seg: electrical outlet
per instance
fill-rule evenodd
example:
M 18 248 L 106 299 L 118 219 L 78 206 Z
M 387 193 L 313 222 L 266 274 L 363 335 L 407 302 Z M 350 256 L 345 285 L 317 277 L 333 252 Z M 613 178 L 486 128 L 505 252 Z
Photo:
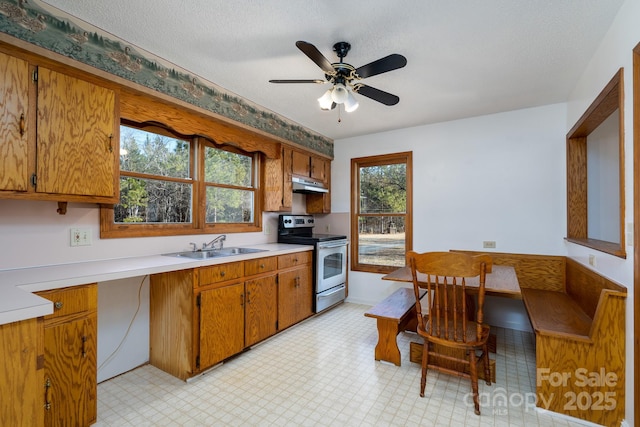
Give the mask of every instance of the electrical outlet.
M 92 236 L 91 229 L 83 228 L 71 228 L 70 231 L 70 246 L 90 246 L 92 243 Z
M 596 259 L 595 255 L 591 254 L 589 254 L 588 259 L 589 265 L 596 267 Z
M 483 248 L 496 248 L 496 242 L 494 241 L 483 241 Z
M 270 235 L 271 233 L 271 228 L 269 224 L 267 223 L 265 223 L 263 230 L 264 234 L 266 235 Z
M 328 234 L 330 231 L 330 225 L 328 224 L 327 225 L 326 223 L 325 230 Z

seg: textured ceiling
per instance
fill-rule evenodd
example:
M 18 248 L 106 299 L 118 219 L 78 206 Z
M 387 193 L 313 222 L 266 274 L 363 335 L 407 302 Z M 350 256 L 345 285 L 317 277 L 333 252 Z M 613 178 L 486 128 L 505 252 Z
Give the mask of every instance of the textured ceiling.
M 565 101 L 571 89 L 609 27 L 623 0 L 407 0 L 400 2 L 384 0 L 321 1 L 249 0 L 109 0 L 46 0 L 49 4 L 98 27 L 212 82 L 323 135 L 336 139 Z M 345 61 L 357 67 L 393 53 L 403 54 L 408 60 L 407 67 L 362 80 L 366 84 L 399 96 L 399 104 L 388 107 L 356 93 L 361 106 L 353 113 L 342 112 L 342 121 L 338 124 L 338 111 L 320 111 L 316 100 L 329 86 L 310 84 L 271 84 L 269 79 L 324 79 L 323 72 L 294 45 L 298 39 L 314 44 L 331 62 L 338 62 L 331 46 L 338 41 L 348 41 L 352 47 Z

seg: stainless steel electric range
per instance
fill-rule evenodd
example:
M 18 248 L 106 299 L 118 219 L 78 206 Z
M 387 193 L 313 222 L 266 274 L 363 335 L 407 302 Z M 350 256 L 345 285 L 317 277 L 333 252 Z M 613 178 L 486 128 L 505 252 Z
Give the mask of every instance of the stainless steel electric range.
M 284 243 L 314 245 L 314 260 L 313 264 L 314 278 L 314 312 L 319 313 L 343 301 L 346 297 L 347 263 L 347 253 L 348 241 L 346 236 L 342 235 L 318 234 L 312 232 L 315 225 L 315 218 L 311 215 L 280 215 L 278 227 L 278 243 Z

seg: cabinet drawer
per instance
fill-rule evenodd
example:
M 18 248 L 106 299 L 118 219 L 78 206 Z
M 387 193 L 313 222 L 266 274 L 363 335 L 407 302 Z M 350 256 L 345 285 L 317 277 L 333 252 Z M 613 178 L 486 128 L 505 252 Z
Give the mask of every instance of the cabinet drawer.
M 262 273 L 276 270 L 278 265 L 276 257 L 265 257 L 267 258 L 262 258 L 244 261 L 244 276 L 250 276 Z
M 202 286 L 224 281 L 233 280 L 242 277 L 244 273 L 243 262 L 236 262 L 232 263 L 223 264 L 200 268 L 199 284 Z
M 39 292 L 35 294 L 54 302 L 54 311 L 52 314 L 45 316 L 45 320 L 82 312 L 97 309 L 97 284 L 85 285 Z
M 292 267 L 300 265 L 309 264 L 311 261 L 312 254 L 311 250 L 306 252 L 300 252 L 291 254 L 283 255 L 278 256 L 278 268 L 280 269 Z

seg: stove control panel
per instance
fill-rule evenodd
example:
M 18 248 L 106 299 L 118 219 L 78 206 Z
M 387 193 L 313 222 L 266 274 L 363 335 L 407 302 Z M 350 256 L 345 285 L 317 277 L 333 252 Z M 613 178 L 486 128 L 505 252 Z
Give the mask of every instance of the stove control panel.
M 292 228 L 309 228 L 314 227 L 314 217 L 311 215 L 280 215 L 279 220 L 279 229 Z

